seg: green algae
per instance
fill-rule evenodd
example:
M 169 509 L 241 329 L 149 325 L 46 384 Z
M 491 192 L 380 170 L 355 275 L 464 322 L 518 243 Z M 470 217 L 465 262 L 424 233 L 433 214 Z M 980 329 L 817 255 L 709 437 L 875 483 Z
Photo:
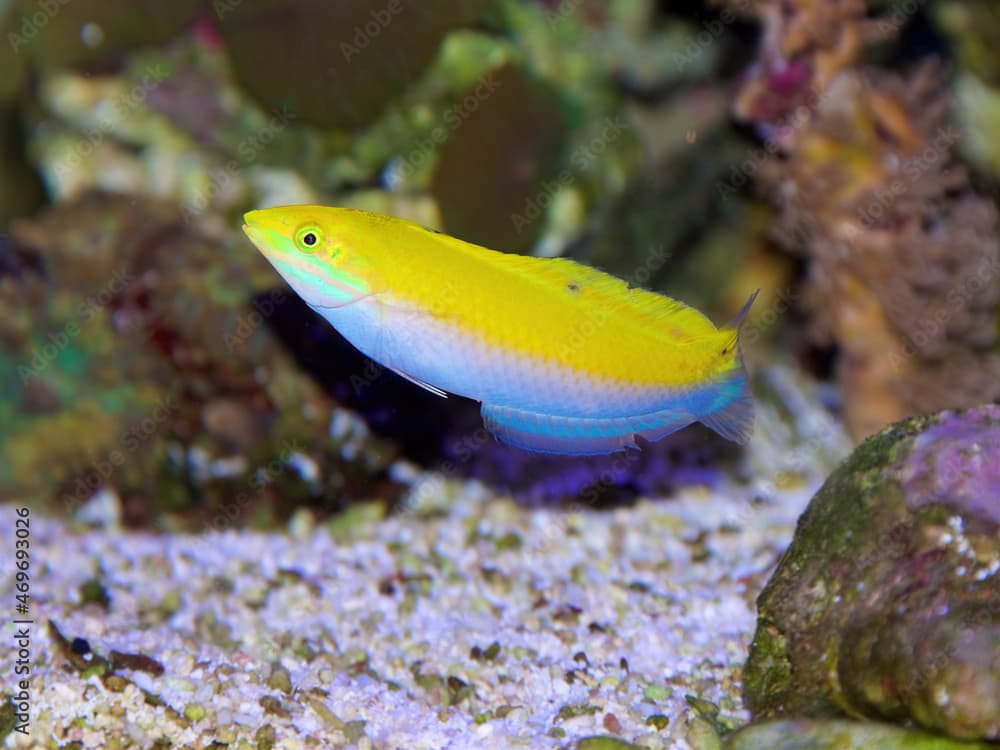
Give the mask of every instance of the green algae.
M 913 720 L 926 728 L 968 739 L 987 737 L 997 730 L 989 708 L 996 682 L 989 665 L 1000 663 L 996 634 L 996 589 L 987 576 L 990 554 L 996 554 L 997 521 L 981 498 L 996 490 L 974 469 L 997 444 L 998 415 L 986 407 L 964 413 L 917 418 L 889 427 L 865 442 L 829 477 L 801 518 L 795 538 L 758 601 L 758 624 L 744 672 L 744 696 L 754 718 L 863 716 Z M 971 440 L 977 451 L 961 449 Z
M 468 25 L 487 10 L 492 0 L 474 0 L 458 3 L 436 0 L 416 6 L 393 0 L 380 8 L 344 3 L 332 4 L 307 0 L 279 4 L 272 0 L 242 0 L 237 7 L 219 17 L 221 28 L 235 72 L 243 87 L 267 108 L 289 107 L 303 120 L 317 126 L 347 129 L 359 128 L 372 122 L 391 101 L 402 95 L 432 61 L 448 31 Z M 260 55 L 261 47 L 296 49 L 295 55 Z M 273 12 L 280 5 L 281 14 Z
M 166 713 L 173 719 L 181 719 L 182 715 L 164 702 L 159 696 L 145 689 L 135 686 L 134 682 L 116 672 L 112 661 L 95 652 L 91 652 L 85 655 L 75 652 L 71 643 L 63 634 L 56 623 L 50 619 L 47 623 L 47 629 L 58 656 L 74 669 L 82 680 L 97 676 L 106 688 L 114 692 L 122 692 L 130 685 L 137 687 L 147 705 L 163 707 Z M 138 659 L 146 663 L 150 662 L 159 665 L 152 658 L 141 654 L 129 654 L 130 660 Z M 156 674 L 155 668 L 151 673 Z M 125 668 L 130 668 L 125 664 Z
M 192 722 L 202 721 L 207 715 L 207 711 L 204 706 L 197 704 L 187 704 L 182 711 L 185 718 Z
M 844 721 L 802 720 L 769 722 L 748 727 L 728 737 L 724 746 L 726 750 L 800 750 L 805 747 L 814 750 L 987 750 L 996 746 L 989 743 L 972 743 L 931 735 L 924 732 L 881 724 Z
M 499 642 L 494 641 L 487 648 L 483 649 L 478 646 L 473 646 L 470 650 L 470 658 L 476 661 L 485 661 L 487 662 L 496 660 L 499 656 L 501 651 L 501 646 Z
M 12 731 L 13 732 L 17 722 L 16 714 L 17 710 L 12 698 L 7 696 L 0 707 L 0 741 L 5 741 Z
M 592 704 L 567 704 L 560 707 L 556 717 L 562 721 L 582 716 L 586 716 L 596 714 L 601 710 L 600 706 Z
M 90 604 L 95 604 L 103 609 L 108 610 L 111 604 L 110 597 L 102 581 L 98 578 L 91 578 L 80 585 L 80 601 L 82 606 Z
M 606 736 L 593 736 L 580 739 L 574 746 L 576 750 L 641 750 L 641 746 L 623 740 L 619 738 L 605 735 Z
M 266 684 L 270 689 L 280 691 L 289 695 L 292 691 L 291 677 L 287 669 L 279 663 L 273 663 L 271 671 Z
M 658 731 L 662 731 L 668 728 L 670 724 L 670 719 L 668 716 L 661 714 L 652 714 L 646 718 L 645 723 L 648 726 L 654 727 Z
M 21 3 L 22 18 L 15 12 L 12 22 L 14 36 L 7 40 L 17 51 L 26 50 L 36 67 L 51 68 L 95 62 L 136 46 L 162 44 L 176 35 L 192 18 L 200 0 L 180 0 L 167 4 L 149 0 L 75 0 L 71 3 L 65 2 L 54 3 L 55 12 L 47 12 L 34 3 Z M 37 23 L 40 15 L 45 19 L 43 23 Z
M 309 461 L 344 479 L 348 488 L 384 471 L 392 455 L 377 448 L 347 462 L 329 436 L 327 421 L 333 402 L 288 359 L 251 303 L 254 293 L 269 291 L 274 279 L 257 253 L 237 251 L 235 234 L 225 241 L 233 251 L 219 252 L 218 242 L 184 221 L 174 206 L 91 192 L 14 229 L 23 257 L 37 256 L 44 267 L 17 280 L 0 278 L 0 336 L 7 344 L 0 358 L 0 386 L 12 396 L 0 405 L 5 428 L 0 435 L 0 489 L 6 495 L 35 497 L 42 507 L 58 507 L 60 515 L 72 516 L 103 486 L 128 503 L 124 522 L 221 529 L 254 521 L 266 526 L 324 494 L 334 502 L 346 486 L 335 481 L 321 487 L 288 465 L 295 460 Z M 178 389 L 178 382 L 199 382 L 198 389 Z M 227 471 L 213 472 L 212 461 L 222 461 Z

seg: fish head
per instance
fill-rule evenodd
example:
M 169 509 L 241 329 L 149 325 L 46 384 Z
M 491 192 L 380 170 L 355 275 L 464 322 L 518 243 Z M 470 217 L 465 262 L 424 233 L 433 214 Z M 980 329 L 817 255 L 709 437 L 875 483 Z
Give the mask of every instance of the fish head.
M 345 221 L 347 209 L 305 205 L 292 205 L 255 210 L 245 213 L 243 230 L 252 242 L 299 296 L 310 306 L 321 308 L 342 307 L 379 292 L 371 257 L 353 250 L 349 221 Z

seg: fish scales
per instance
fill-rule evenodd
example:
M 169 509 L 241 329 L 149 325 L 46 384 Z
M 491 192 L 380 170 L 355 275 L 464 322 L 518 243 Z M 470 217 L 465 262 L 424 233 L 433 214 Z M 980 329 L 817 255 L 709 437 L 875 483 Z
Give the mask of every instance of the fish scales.
M 732 440 L 746 441 L 752 422 L 752 409 L 737 343 L 737 329 L 753 298 L 733 325 L 720 329 L 698 311 L 668 297 L 628 285 L 625 281 L 571 260 L 528 257 L 489 250 L 401 219 L 350 209 L 315 206 L 287 206 L 249 212 L 244 219 L 246 233 L 295 291 L 363 353 L 436 394 L 453 393 L 480 401 L 486 427 L 501 440 L 529 450 L 577 455 L 604 453 L 636 445 L 636 436 L 653 441 L 698 420 Z

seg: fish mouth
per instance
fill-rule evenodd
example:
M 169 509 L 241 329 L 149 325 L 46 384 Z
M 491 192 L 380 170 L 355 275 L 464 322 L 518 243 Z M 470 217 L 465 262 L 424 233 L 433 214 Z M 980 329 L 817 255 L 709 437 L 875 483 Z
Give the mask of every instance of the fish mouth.
M 325 279 L 329 285 L 343 294 L 330 294 L 302 279 L 301 275 L 288 268 L 290 264 L 296 264 L 295 255 L 282 246 L 287 240 L 280 231 L 253 221 L 251 215 L 258 212 L 253 210 L 245 215 L 242 230 L 250 240 L 297 295 L 313 308 L 332 309 L 346 307 L 370 296 L 370 293 L 357 294 L 357 290 L 351 288 L 338 279 Z
M 257 248 L 261 252 L 266 256 L 270 256 L 273 251 L 271 246 L 267 241 L 266 235 L 267 229 L 258 223 L 251 220 L 248 214 L 244 216 L 244 222 L 242 226 L 242 230 L 245 234 Z

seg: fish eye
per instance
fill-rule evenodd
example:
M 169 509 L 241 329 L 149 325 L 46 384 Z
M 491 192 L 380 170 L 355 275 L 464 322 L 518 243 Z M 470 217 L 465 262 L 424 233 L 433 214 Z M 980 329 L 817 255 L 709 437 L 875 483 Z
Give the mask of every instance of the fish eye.
M 295 244 L 298 249 L 304 252 L 314 252 L 322 243 L 323 236 L 321 230 L 312 224 L 301 228 L 296 232 L 295 239 Z

